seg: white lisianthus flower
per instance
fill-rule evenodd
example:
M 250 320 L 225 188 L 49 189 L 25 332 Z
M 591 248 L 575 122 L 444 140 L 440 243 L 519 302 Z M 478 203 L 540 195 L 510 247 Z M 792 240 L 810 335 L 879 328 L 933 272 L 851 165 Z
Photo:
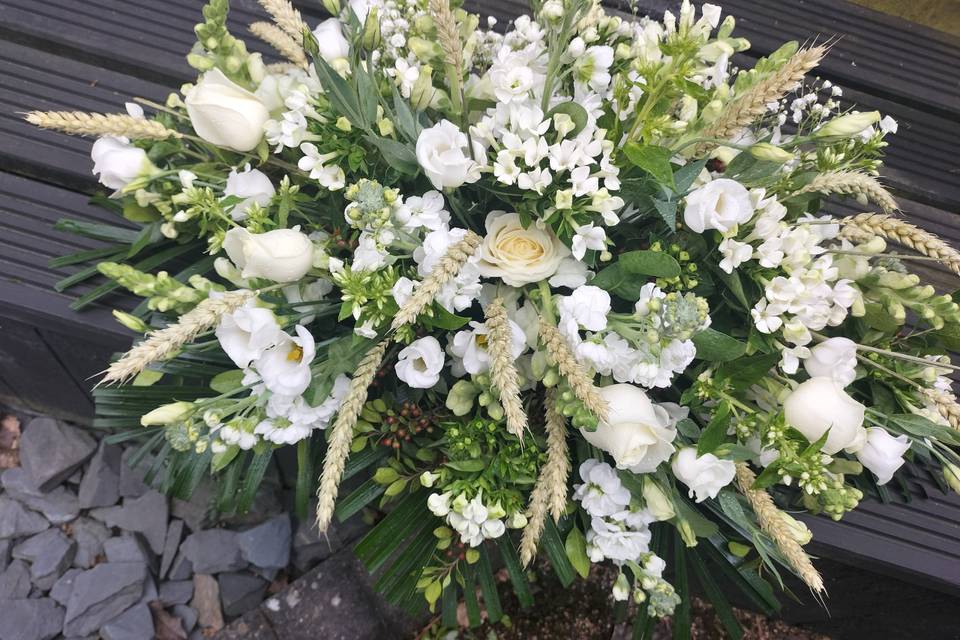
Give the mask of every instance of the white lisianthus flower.
M 857 352 L 857 343 L 845 337 L 832 337 L 818 344 L 810 349 L 810 355 L 804 362 L 804 367 L 811 377 L 830 377 L 843 387 L 847 386 L 852 383 L 856 376 Z
M 242 278 L 264 278 L 277 282 L 294 282 L 300 280 L 312 267 L 314 246 L 307 236 L 299 231 L 299 226 L 292 229 L 279 229 L 260 234 L 253 234 L 243 228 L 232 228 L 226 234 L 223 246 L 228 255 L 241 271 Z
M 489 354 L 486 348 L 488 329 L 484 323 L 471 321 L 471 331 L 464 330 L 457 332 L 449 346 L 449 350 L 452 355 L 461 359 L 464 372 L 471 374 L 478 374 L 489 370 L 490 360 Z M 524 352 L 527 343 L 526 336 L 522 328 L 512 320 L 508 320 L 511 330 L 511 357 L 514 361 Z
M 631 384 L 614 384 L 600 389 L 600 395 L 608 403 L 608 417 L 606 421 L 601 421 L 594 432 L 581 429 L 581 434 L 591 444 L 611 454 L 620 469 L 629 469 L 635 473 L 651 473 L 676 450 L 672 443 L 677 433 L 666 410 L 652 403 L 643 390 Z
M 719 459 L 714 454 L 708 453 L 698 457 L 696 447 L 685 447 L 678 452 L 671 465 L 672 470 L 675 476 L 689 488 L 689 496 L 699 503 L 709 498 L 716 498 L 720 490 L 732 481 L 736 472 L 735 464 L 731 461 Z
M 400 351 L 395 369 L 399 378 L 410 387 L 428 389 L 437 384 L 444 364 L 444 356 L 443 351 L 437 339 L 432 336 L 428 336 L 415 341 Z
M 300 324 L 295 327 L 296 337 L 285 333 L 279 343 L 266 351 L 252 363 L 267 389 L 273 393 L 285 396 L 299 396 L 306 390 L 312 379 L 310 365 L 315 355 L 315 342 L 311 333 Z
M 104 186 L 117 190 L 122 189 L 135 179 L 153 173 L 156 169 L 144 150 L 131 144 L 127 138 L 107 136 L 98 139 L 91 148 L 91 157 L 94 163 L 93 172 Z
M 903 456 L 910 447 L 910 441 L 906 435 L 892 436 L 884 429 L 877 427 L 866 428 L 866 441 L 855 455 L 862 464 L 877 476 L 877 484 L 882 485 L 890 481 L 895 473 L 904 463 Z
M 560 297 L 558 304 L 558 310 L 562 316 L 572 317 L 582 329 L 595 332 L 601 331 L 607 327 L 607 316 L 611 309 L 611 298 L 608 292 L 598 287 L 591 285 L 584 285 L 577 288 L 568 296 Z
M 438 124 L 423 130 L 419 135 L 416 146 L 416 155 L 419 165 L 436 189 L 453 188 L 480 180 L 480 165 L 470 157 L 469 141 L 466 135 L 454 124 L 447 120 L 441 120 Z
M 522 227 L 519 214 L 493 210 L 486 218 L 486 234 L 481 245 L 480 274 L 486 277 L 498 277 L 508 285 L 518 287 L 545 279 L 554 275 L 563 259 L 570 255 L 570 251 L 549 227 L 540 229 L 534 224 L 527 228 Z
M 690 193 L 686 198 L 686 205 L 684 209 L 684 221 L 687 227 L 694 232 L 701 233 L 708 229 L 714 229 L 726 233 L 739 224 L 747 222 L 752 217 L 754 209 L 748 190 L 740 183 L 731 179 L 721 178 L 712 181 Z
M 330 18 L 321 22 L 313 31 L 319 50 L 319 54 L 327 63 L 332 65 L 336 61 L 349 56 L 349 44 L 343 34 L 341 21 L 336 18 Z
M 251 362 L 258 359 L 266 350 L 275 346 L 284 340 L 285 335 L 271 310 L 255 307 L 252 302 L 228 315 L 223 316 L 214 332 L 223 350 L 239 368 L 243 369 L 249 366 Z
M 815 377 L 800 384 L 785 400 L 783 404 L 787 423 L 797 429 L 811 442 L 816 442 L 829 428 L 830 432 L 822 448 L 823 453 L 833 455 L 855 443 L 864 420 L 865 407 L 847 394 L 839 384 L 829 377 Z
M 264 126 L 270 118 L 269 112 L 260 98 L 227 78 L 220 70 L 216 68 L 205 73 L 196 84 L 185 95 L 184 102 L 193 127 L 199 137 L 215 145 L 242 152 L 251 151 L 259 144 L 264 134 Z
M 260 170 L 252 169 L 248 163 L 242 172 L 238 172 L 233 168 L 228 176 L 224 190 L 224 196 L 235 196 L 243 199 L 236 204 L 230 212 L 233 219 L 239 221 L 245 219 L 247 210 L 255 203 L 264 206 L 268 205 L 276 192 L 275 188 L 269 178 Z

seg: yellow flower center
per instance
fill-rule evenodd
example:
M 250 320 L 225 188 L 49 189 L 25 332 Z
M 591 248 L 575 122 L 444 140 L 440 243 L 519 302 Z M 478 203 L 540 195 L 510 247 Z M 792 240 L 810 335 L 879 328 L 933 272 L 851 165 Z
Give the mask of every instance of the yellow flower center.
M 526 235 L 511 234 L 500 242 L 498 247 L 502 253 L 512 259 L 529 262 L 535 262 L 544 256 L 545 251 L 542 245 Z
M 294 345 L 290 350 L 287 355 L 287 360 L 294 362 L 301 362 L 303 355 L 303 349 L 298 345 Z

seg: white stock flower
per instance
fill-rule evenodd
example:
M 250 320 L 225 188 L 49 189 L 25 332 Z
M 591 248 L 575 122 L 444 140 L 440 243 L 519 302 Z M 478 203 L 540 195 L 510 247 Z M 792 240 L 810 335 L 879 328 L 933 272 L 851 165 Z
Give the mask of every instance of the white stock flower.
M 91 157 L 94 163 L 93 172 L 104 186 L 117 190 L 122 189 L 138 177 L 152 173 L 155 169 L 144 150 L 129 143 L 128 138 L 107 136 L 99 138 L 93 145 L 91 149 Z
M 829 377 L 815 377 L 802 383 L 788 395 L 783 404 L 787 424 L 796 428 L 811 442 L 816 442 L 829 428 L 829 434 L 822 448 L 823 453 L 833 455 L 856 442 L 864 420 L 865 407 L 847 394 L 839 384 Z
M 470 321 L 471 331 L 463 330 L 456 333 L 448 348 L 452 355 L 461 359 L 464 371 L 470 374 L 479 374 L 488 370 L 490 362 L 489 353 L 486 347 L 488 330 L 484 323 Z M 514 320 L 508 320 L 511 330 L 511 356 L 514 361 L 522 354 L 526 347 L 527 340 L 523 330 Z
M 877 476 L 877 485 L 883 485 L 890 481 L 895 473 L 904 463 L 904 455 L 911 445 L 907 435 L 902 435 L 895 437 L 882 428 L 876 427 L 866 428 L 866 441 L 855 455 L 862 464 Z
M 856 375 L 857 353 L 857 343 L 845 337 L 832 337 L 810 348 L 810 355 L 804 362 L 804 367 L 811 377 L 830 377 L 843 387 L 845 387 L 852 383 Z
M 687 227 L 694 232 L 701 233 L 708 229 L 715 229 L 725 234 L 739 224 L 747 222 L 752 217 L 754 210 L 750 195 L 746 188 L 735 180 L 720 178 L 710 182 L 687 195 L 684 211 L 684 221 Z
M 604 330 L 607 325 L 607 316 L 611 309 L 611 298 L 608 292 L 598 287 L 590 285 L 584 285 L 577 288 L 568 296 L 559 297 L 558 306 L 559 313 L 563 316 L 573 318 L 579 326 L 586 330 L 595 332 Z
M 668 459 L 675 449 L 672 443 L 677 433 L 666 410 L 652 403 L 642 389 L 629 384 L 614 384 L 600 389 L 600 394 L 608 405 L 608 420 L 600 422 L 595 431 L 581 430 L 581 434 L 590 444 L 610 453 L 616 462 L 618 468 L 629 469 L 635 473 L 651 473 L 661 464 Z
M 242 172 L 238 172 L 234 167 L 228 176 L 224 190 L 224 196 L 234 196 L 242 199 L 236 203 L 230 213 L 233 219 L 239 221 L 245 219 L 247 210 L 254 204 L 265 206 L 269 204 L 276 191 L 271 181 L 263 172 L 251 168 L 248 163 Z
M 438 124 L 423 130 L 418 137 L 416 145 L 416 157 L 421 168 L 436 189 L 453 188 L 480 180 L 480 165 L 470 157 L 469 139 L 456 125 L 447 120 L 441 120 Z
M 429 191 L 420 196 L 408 197 L 393 215 L 405 229 L 415 229 L 423 227 L 435 232 L 449 223 L 450 215 L 444 208 L 444 199 L 441 193 L 437 191 Z
M 518 213 L 508 213 L 501 211 L 491 211 L 486 218 L 486 234 L 481 245 L 479 266 L 480 274 L 486 277 L 498 277 L 506 284 L 517 287 L 549 278 L 556 272 L 562 260 L 570 255 L 570 251 L 548 226 L 540 230 L 535 223 L 524 229 Z
M 270 118 L 268 110 L 259 97 L 229 79 L 217 68 L 205 73 L 200 79 L 185 95 L 184 102 L 192 125 L 198 136 L 215 145 L 242 152 L 251 151 L 259 144 L 264 134 L 264 126 Z
M 426 389 L 430 388 L 437 384 L 444 364 L 444 356 L 442 348 L 436 338 L 432 335 L 416 340 L 400 351 L 395 368 L 398 378 L 411 387 Z
M 349 44 L 343 34 L 341 21 L 336 18 L 330 18 L 319 23 L 313 31 L 319 50 L 320 55 L 327 63 L 332 65 L 336 61 L 345 58 L 349 55 Z
M 273 393 L 286 396 L 299 396 L 306 390 L 312 379 L 310 365 L 315 355 L 315 342 L 311 333 L 301 325 L 297 325 L 295 329 L 296 337 L 284 333 L 280 343 L 263 352 L 263 354 L 252 363 L 267 389 Z
M 246 368 L 253 361 L 257 359 L 268 349 L 277 345 L 284 339 L 285 335 L 271 310 L 255 307 L 251 302 L 232 313 L 222 317 L 215 331 L 216 336 L 223 350 L 240 369 Z
M 586 535 L 587 549 L 588 556 L 592 562 L 600 562 L 606 559 L 612 560 L 617 563 L 636 561 L 649 550 L 649 545 L 652 535 L 647 527 L 635 529 L 629 527 L 623 522 L 616 519 L 608 519 L 597 517 L 592 517 L 590 528 Z
M 720 490 L 732 481 L 736 472 L 735 464 L 731 461 L 719 459 L 714 454 L 708 453 L 698 457 L 696 447 L 685 447 L 678 452 L 673 461 L 671 467 L 675 476 L 688 487 L 690 498 L 695 497 L 697 503 L 703 502 L 708 498 L 716 498 Z
M 380 246 L 373 235 L 365 231 L 359 235 L 357 246 L 353 253 L 353 259 L 351 263 L 351 269 L 355 272 L 375 271 L 386 265 L 388 254 L 384 247 Z
M 751 258 L 753 254 L 753 247 L 749 244 L 737 241 L 731 238 L 726 238 L 719 244 L 719 250 L 724 257 L 719 264 L 720 268 L 730 275 L 741 264 Z
M 292 229 L 278 229 L 260 234 L 253 234 L 243 228 L 235 227 L 227 232 L 222 246 L 227 254 L 240 270 L 243 278 L 263 278 L 277 282 L 294 282 L 300 280 L 312 267 L 314 246 L 308 237 L 299 231 L 299 226 Z
M 579 474 L 584 483 L 575 485 L 573 498 L 579 501 L 584 510 L 592 516 L 599 517 L 611 516 L 626 509 L 631 499 L 631 494 L 622 484 L 616 472 L 610 465 L 595 459 L 589 459 L 580 464 Z

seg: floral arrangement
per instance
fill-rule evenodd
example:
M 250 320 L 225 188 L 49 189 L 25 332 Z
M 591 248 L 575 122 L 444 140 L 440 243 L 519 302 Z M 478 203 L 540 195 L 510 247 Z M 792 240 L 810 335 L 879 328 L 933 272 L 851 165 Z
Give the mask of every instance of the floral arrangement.
M 638 629 L 687 607 L 691 573 L 714 601 L 731 634 L 737 629 L 715 575 L 767 610 L 777 605 L 771 588 L 789 571 L 820 595 L 824 583 L 804 549 L 811 532 L 789 510 L 840 517 L 866 495 L 882 496 L 903 466 L 960 489 L 960 410 L 946 376 L 957 369 L 945 353 L 960 344 L 960 306 L 909 271 L 915 261 L 935 261 L 960 274 L 960 253 L 897 216 L 897 204 L 876 177 L 894 120 L 840 106 L 840 88 L 807 77 L 830 47 L 789 43 L 748 69 L 733 69 L 731 57 L 749 46 L 715 5 L 683 6 L 659 20 L 609 14 L 591 0 L 546 0 L 502 30 L 442 0 L 325 0 L 332 17 L 311 29 L 287 0 L 259 0 L 275 21 L 249 26 L 286 61 L 268 63 L 226 30 L 227 0 L 210 0 L 188 59 L 200 76 L 160 104 L 138 99 L 122 114 L 32 112 L 26 118 L 38 126 L 93 137 L 94 174 L 114 193 L 98 200 L 138 227 L 62 222 L 61 226 L 111 243 L 61 263 L 97 262 L 67 285 L 99 272 L 109 280 L 76 301 L 79 308 L 120 286 L 145 299 L 138 309 L 115 317 L 145 337 L 109 366 L 97 390 L 97 425 L 140 440 L 156 486 L 186 495 L 208 474 L 218 481 L 220 511 L 246 509 L 275 453 L 293 447 L 297 464 L 296 508 L 303 517 L 313 508 L 320 530 L 364 510 L 378 522 L 356 550 L 390 600 L 414 610 L 427 604 L 452 621 L 462 597 L 472 624 L 480 620 L 479 592 L 491 621 L 501 614 L 492 568 L 504 566 L 521 603 L 532 601 L 526 568 L 541 551 L 564 584 L 604 561 L 620 567 L 612 596 L 639 603 Z M 825 197 L 853 199 L 866 211 L 846 218 L 829 214 Z

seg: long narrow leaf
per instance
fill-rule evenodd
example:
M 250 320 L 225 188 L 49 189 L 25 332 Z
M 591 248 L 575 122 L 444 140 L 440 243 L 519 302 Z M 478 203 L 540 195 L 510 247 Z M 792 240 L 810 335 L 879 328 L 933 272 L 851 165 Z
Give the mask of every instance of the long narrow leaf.
M 478 582 L 481 588 L 488 619 L 491 623 L 497 623 L 501 618 L 503 613 L 497 589 L 487 548 L 484 546 L 479 549 L 480 553 L 480 557 L 477 563 L 477 572 Z
M 520 564 L 519 558 L 513 542 L 507 534 L 497 539 L 497 544 L 501 557 L 506 568 L 512 584 L 513 589 L 519 601 L 522 608 L 527 608 L 533 605 L 534 601 L 530 591 L 530 587 L 525 573 Z

